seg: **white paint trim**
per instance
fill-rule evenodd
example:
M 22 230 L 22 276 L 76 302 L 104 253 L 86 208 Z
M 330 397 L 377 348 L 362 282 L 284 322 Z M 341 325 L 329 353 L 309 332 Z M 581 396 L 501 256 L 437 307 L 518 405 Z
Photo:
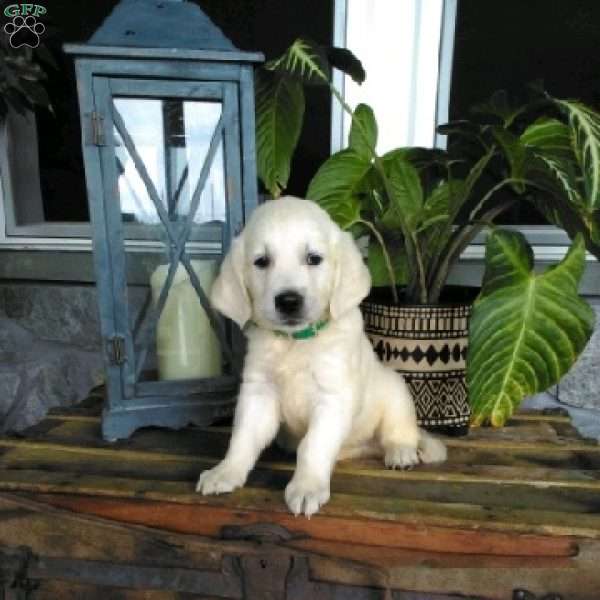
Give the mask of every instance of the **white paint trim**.
M 439 51 L 439 64 L 438 85 L 436 115 L 436 126 L 448 122 L 453 60 L 457 6 L 457 0 L 444 0 L 443 5 L 440 46 Z M 447 136 L 441 135 L 436 132 L 435 137 L 435 147 L 445 149 L 447 144 Z
M 533 245 L 532 248 L 536 261 L 553 263 L 558 262 L 564 258 L 568 251 L 570 246 L 545 246 Z M 470 246 L 461 254 L 460 261 L 482 261 L 485 256 L 485 245 L 478 244 L 474 244 Z M 590 253 L 586 251 L 586 262 L 597 262 L 596 258 Z
M 330 152 L 333 154 L 339 151 L 345 146 L 343 120 L 344 112 L 342 107 L 337 99 L 332 94 L 331 103 L 331 122 L 330 145 Z M 332 45 L 335 47 L 346 48 L 347 12 L 347 0 L 334 0 L 334 13 L 333 36 Z M 333 69 L 332 76 L 332 84 L 344 97 L 345 89 L 345 77 L 343 72 L 337 69 Z

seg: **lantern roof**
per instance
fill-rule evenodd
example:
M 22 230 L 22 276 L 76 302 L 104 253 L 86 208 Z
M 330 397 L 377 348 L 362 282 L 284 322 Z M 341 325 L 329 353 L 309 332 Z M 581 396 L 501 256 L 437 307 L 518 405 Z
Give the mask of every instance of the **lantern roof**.
M 183 0 L 121 0 L 92 36 L 86 44 L 67 44 L 64 49 L 70 53 L 78 54 L 133 57 L 172 58 L 191 58 L 261 62 L 264 58 L 261 53 L 240 51 L 196 4 Z

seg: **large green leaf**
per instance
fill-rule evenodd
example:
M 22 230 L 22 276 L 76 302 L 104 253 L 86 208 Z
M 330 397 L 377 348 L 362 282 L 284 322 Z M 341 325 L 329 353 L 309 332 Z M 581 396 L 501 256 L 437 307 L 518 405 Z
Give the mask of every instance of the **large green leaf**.
M 569 127 L 564 123 L 556 119 L 544 117 L 537 120 L 526 128 L 523 132 L 520 137 L 521 142 L 527 146 L 546 151 L 556 155 L 562 155 L 568 157 L 572 155 L 571 140 Z
M 381 245 L 373 238 L 369 245 L 367 263 L 371 276 L 372 282 L 372 286 L 377 287 L 390 286 L 390 277 Z M 406 255 L 402 250 L 400 242 L 393 243 L 388 241 L 386 244 L 390 257 L 394 274 L 395 285 L 405 285 L 408 275 L 408 267 Z
M 492 131 L 495 139 L 497 140 L 505 155 L 510 167 L 509 177 L 517 181 L 512 184 L 515 189 L 521 194 L 524 190 L 526 186 L 520 181 L 524 179 L 528 166 L 528 159 L 530 156 L 525 145 L 520 140 L 517 136 L 504 129 L 495 127 Z
M 291 45 L 281 57 L 267 63 L 266 68 L 272 70 L 285 72 L 298 78 L 307 83 L 329 83 L 329 64 L 324 49 L 308 39 L 298 38 Z
M 578 102 L 558 100 L 559 106 L 566 110 L 569 116 L 569 125 L 573 134 L 572 141 L 576 157 L 583 174 L 585 191 L 585 202 L 590 211 L 600 209 L 600 115 L 588 107 Z
M 583 205 L 579 192 L 574 166 L 575 158 L 571 143 L 571 132 L 567 125 L 556 119 L 542 118 L 527 127 L 520 137 L 521 143 L 531 150 L 545 168 L 555 184 L 559 186 L 558 190 L 567 196 L 568 200 L 577 205 Z
M 524 105 L 514 106 L 509 100 L 506 90 L 497 90 L 492 95 L 487 102 L 481 103 L 473 106 L 471 110 L 474 113 L 493 116 L 501 120 L 504 127 L 510 127 L 516 119 L 529 108 L 528 105 Z
M 300 82 L 283 74 L 263 71 L 256 71 L 256 143 L 258 175 L 269 192 L 275 197 L 279 196 L 289 180 L 291 160 L 298 141 L 302 126 L 305 105 L 303 88 Z
M 488 165 L 495 154 L 495 148 L 492 147 L 481 157 L 477 161 L 470 169 L 464 182 L 463 194 L 455 197 L 452 204 L 453 210 L 452 215 L 453 219 L 458 213 L 463 204 L 468 198 L 484 173 Z
M 593 330 L 594 312 L 577 294 L 577 288 L 584 269 L 585 249 L 582 238 L 577 236 L 569 252 L 561 262 L 540 274 L 533 272 L 533 252 L 521 233 L 495 230 L 488 238 L 486 249 L 486 270 L 482 292 L 475 304 L 471 320 L 467 375 L 473 424 L 478 425 L 488 422 L 495 426 L 502 426 L 524 398 L 547 389 L 558 381 L 569 370 L 586 344 Z
M 349 228 L 360 219 L 360 204 L 357 194 L 361 187 L 363 180 L 371 168 L 371 162 L 353 149 L 346 149 L 331 156 L 319 169 L 311 181 L 307 193 L 307 198 L 319 203 L 343 229 Z
M 454 224 L 452 220 L 455 216 L 454 206 L 458 203 L 464 194 L 464 181 L 452 179 L 442 182 L 434 188 L 425 201 L 420 224 L 418 230 L 420 234 L 422 253 L 434 262 L 438 260 L 444 246 L 452 234 Z
M 352 123 L 349 135 L 349 147 L 370 161 L 374 155 L 378 134 L 377 123 L 372 108 L 366 104 L 359 104 L 354 111 L 352 119 Z
M 337 47 L 328 47 L 326 51 L 327 58 L 331 67 L 335 67 L 351 77 L 355 83 L 361 84 L 365 81 L 366 75 L 365 71 L 361 62 L 349 49 Z
M 447 223 L 450 218 L 451 208 L 455 195 L 462 193 L 462 181 L 451 180 L 449 181 L 443 181 L 433 189 L 425 201 L 421 214 L 419 227 L 419 231 L 422 232 L 435 224 Z
M 402 230 L 405 235 L 415 233 L 422 218 L 423 204 L 423 191 L 418 171 L 405 157 L 401 152 L 397 152 L 394 156 L 385 163 L 385 168 L 390 187 L 391 198 L 389 208 L 382 221 L 388 225 L 395 224 Z

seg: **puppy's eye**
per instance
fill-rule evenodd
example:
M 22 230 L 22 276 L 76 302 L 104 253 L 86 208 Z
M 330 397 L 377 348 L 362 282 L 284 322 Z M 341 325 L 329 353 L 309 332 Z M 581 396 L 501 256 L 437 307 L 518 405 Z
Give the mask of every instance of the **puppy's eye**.
M 266 269 L 270 264 L 270 258 L 267 256 L 260 256 L 255 259 L 253 264 L 258 268 L 261 269 Z
M 316 266 L 322 263 L 323 257 L 317 254 L 311 253 L 310 252 L 307 256 L 307 264 L 311 266 Z

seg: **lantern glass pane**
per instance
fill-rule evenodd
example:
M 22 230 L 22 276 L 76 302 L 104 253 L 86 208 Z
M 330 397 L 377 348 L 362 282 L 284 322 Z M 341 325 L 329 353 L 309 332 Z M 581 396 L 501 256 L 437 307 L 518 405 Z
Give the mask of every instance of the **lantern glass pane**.
M 151 225 L 161 225 L 161 212 L 172 222 L 185 222 L 192 208 L 194 225 L 226 221 L 226 196 L 222 134 L 219 126 L 222 113 L 222 103 L 214 101 L 149 98 L 115 97 L 114 107 L 126 132 L 121 131 L 116 121 L 114 131 L 118 175 L 118 189 L 123 222 Z

